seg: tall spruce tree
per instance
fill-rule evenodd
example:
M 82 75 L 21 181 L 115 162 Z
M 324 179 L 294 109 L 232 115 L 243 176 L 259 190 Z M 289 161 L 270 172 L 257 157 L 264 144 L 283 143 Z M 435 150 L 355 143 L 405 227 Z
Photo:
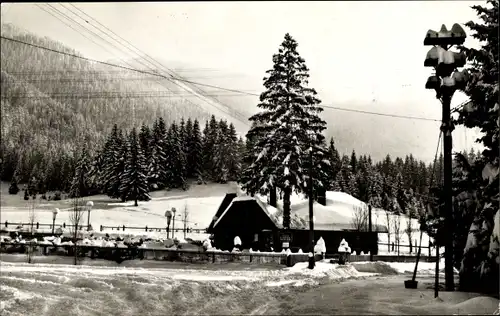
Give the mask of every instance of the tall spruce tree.
M 121 181 L 120 190 L 123 200 L 129 201 L 133 200 L 135 206 L 138 206 L 138 201 L 150 201 L 147 174 L 147 169 L 144 156 L 141 148 L 135 127 L 131 131 L 127 141 L 128 153 L 125 169 L 121 176 Z
M 108 140 L 108 146 L 106 146 L 106 151 L 104 157 L 104 176 L 105 181 L 104 185 L 106 194 L 112 198 L 120 198 L 121 196 L 119 188 L 121 183 L 120 178 L 124 170 L 124 138 L 121 130 L 114 124 L 111 134 Z
M 500 121 L 498 113 L 500 108 L 498 92 L 499 84 L 499 0 L 488 0 L 485 6 L 476 5 L 472 7 L 476 12 L 481 21 L 465 23 L 472 31 L 472 37 L 480 41 L 481 45 L 480 49 L 468 48 L 463 48 L 469 61 L 471 78 L 465 90 L 465 94 L 470 98 L 470 102 L 458 110 L 459 114 L 458 123 L 470 128 L 477 128 L 483 133 L 477 141 L 484 146 L 481 156 L 474 163 L 476 169 L 481 170 L 482 180 L 475 183 L 470 180 L 471 187 L 475 184 L 476 192 L 468 196 L 478 196 L 474 219 L 471 223 L 460 271 L 460 288 L 466 290 L 476 289 L 490 291 L 498 295 L 499 287 L 500 238 L 498 225 L 500 215 L 498 205 L 500 199 L 499 186 L 499 147 Z
M 219 125 L 214 115 L 212 115 L 209 122 L 208 121 L 206 125 L 204 131 L 204 140 L 203 138 L 204 144 L 203 151 L 204 163 L 205 179 L 215 180 L 217 177 L 214 166 L 213 165 L 215 152 L 215 148 L 219 129 Z
M 182 177 L 187 181 L 189 177 L 188 174 L 188 170 L 189 166 L 187 162 L 188 162 L 188 155 L 189 151 L 188 144 L 186 128 L 186 123 L 184 119 L 185 118 L 181 118 L 179 126 L 178 136 L 179 138 L 179 143 L 181 150 L 183 157 L 184 155 L 185 166 L 182 170 L 181 172 L 183 172 Z
M 144 123 L 141 127 L 139 134 L 139 142 L 145 158 L 146 162 L 150 161 L 151 157 L 151 132 L 149 127 L 145 124 Z
M 176 188 L 181 188 L 185 190 L 187 189 L 187 180 L 185 177 L 186 160 L 186 156 L 183 150 L 181 142 L 181 137 L 179 131 L 178 125 L 174 121 L 170 127 L 169 133 L 171 150 L 169 160 L 170 158 L 171 171 L 171 187 Z
M 338 151 L 335 146 L 335 143 L 333 137 L 330 140 L 328 150 L 328 155 L 330 162 L 331 176 L 332 182 L 336 177 L 341 167 L 340 155 Z
M 217 137 L 215 143 L 214 149 L 213 160 L 212 165 L 214 169 L 214 180 L 219 183 L 226 183 L 229 177 L 228 170 L 229 147 L 228 128 L 226 120 L 220 120 L 218 124 L 218 130 Z
M 321 133 L 326 127 L 326 123 L 317 115 L 323 110 L 317 105 L 321 102 L 316 96 L 316 91 L 308 86 L 309 69 L 306 67 L 304 59 L 297 53 L 297 42 L 287 33 L 283 42 L 279 48 L 278 53 L 273 56 L 273 68 L 267 71 L 267 76 L 264 80 L 265 91 L 261 94 L 258 106 L 262 111 L 249 119 L 257 123 L 253 132 L 264 136 L 257 140 L 257 149 L 261 151 L 250 168 L 253 174 L 244 185 L 247 190 L 268 193 L 272 187 L 277 187 L 283 194 L 283 227 L 290 228 L 290 198 L 292 191 L 303 192 L 307 185 L 307 172 L 304 167 L 308 154 L 307 150 L 312 147 L 317 152 L 318 147 L 323 151 L 324 138 Z
M 90 163 L 90 158 L 88 154 L 88 149 L 83 145 L 78 154 L 77 163 L 74 176 L 72 180 L 70 192 L 70 198 L 84 197 L 89 195 L 90 187 L 89 179 L 88 177 L 91 166 Z
M 166 151 L 165 153 L 166 143 L 166 126 L 164 121 L 161 117 L 156 120 L 153 126 L 151 141 L 151 155 L 148 168 L 148 173 L 149 184 L 154 188 L 158 188 L 160 189 L 165 187 L 167 183 L 167 165 L 168 161 Z
M 194 144 L 193 143 L 193 121 L 189 118 L 188 118 L 185 125 L 185 131 L 184 146 L 187 158 L 187 166 L 186 171 L 188 179 L 189 178 L 193 178 L 194 171 L 193 162 L 193 158 L 192 156 Z
M 229 181 L 233 181 L 237 180 L 241 169 L 240 158 L 241 150 L 240 145 L 235 127 L 233 123 L 230 123 L 227 131 L 228 153 L 227 161 L 228 177 Z
M 200 185 L 203 181 L 203 141 L 200 129 L 199 121 L 195 119 L 193 125 L 191 143 L 191 150 L 189 154 L 190 159 L 191 171 L 191 176 L 196 179 Z

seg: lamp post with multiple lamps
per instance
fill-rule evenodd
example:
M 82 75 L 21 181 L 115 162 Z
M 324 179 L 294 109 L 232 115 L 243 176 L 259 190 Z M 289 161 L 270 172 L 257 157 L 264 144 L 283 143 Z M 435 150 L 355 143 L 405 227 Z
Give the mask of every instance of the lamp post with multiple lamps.
M 444 182 L 444 189 L 443 193 L 444 199 L 445 222 L 444 227 L 446 231 L 445 238 L 445 289 L 448 291 L 454 291 L 453 256 L 453 236 L 452 183 L 452 132 L 454 128 L 451 116 L 451 100 L 456 90 L 464 90 L 468 79 L 468 75 L 467 71 L 458 71 L 457 68 L 465 66 L 466 60 L 466 54 L 449 51 L 452 46 L 463 44 L 466 38 L 466 34 L 463 28 L 458 24 L 454 24 L 450 30 L 447 30 L 446 26 L 442 25 L 441 30 L 437 32 L 433 30 L 428 31 L 424 40 L 424 46 L 433 46 L 428 52 L 424 64 L 425 67 L 433 67 L 435 70 L 435 74 L 429 77 L 425 86 L 426 89 L 432 89 L 436 91 L 436 97 L 442 104 L 442 121 L 441 130 L 443 134 Z M 438 296 L 439 245 L 436 245 L 437 252 L 435 296 Z

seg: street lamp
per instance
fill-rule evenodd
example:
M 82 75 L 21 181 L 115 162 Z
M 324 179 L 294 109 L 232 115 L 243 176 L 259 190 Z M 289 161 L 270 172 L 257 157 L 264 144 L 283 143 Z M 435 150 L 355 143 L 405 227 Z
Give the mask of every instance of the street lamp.
M 55 223 L 56 217 L 58 213 L 60 210 L 57 208 L 55 208 L 52 212 L 53 218 L 52 233 L 52 235 L 54 235 L 55 227 Z
M 173 216 L 173 215 L 172 211 L 168 210 L 165 212 L 165 216 L 167 219 L 167 238 L 168 240 L 169 233 L 170 223 Z
M 460 72 L 456 69 L 465 65 L 466 61 L 466 57 L 464 53 L 459 53 L 448 51 L 454 45 L 460 45 L 464 43 L 466 36 L 464 29 L 458 24 L 454 24 L 450 30 L 447 30 L 446 26 L 442 25 L 441 30 L 437 32 L 433 30 L 428 31 L 424 40 L 424 46 L 434 46 L 428 52 L 424 64 L 425 67 L 433 67 L 435 70 L 435 75 L 429 77 L 425 86 L 426 89 L 432 89 L 436 91 L 436 98 L 442 102 L 442 121 L 441 130 L 443 134 L 444 181 L 445 213 L 445 230 L 450 233 L 453 229 L 452 208 L 452 189 L 451 185 L 452 177 L 452 132 L 454 128 L 451 118 L 451 100 L 455 91 L 464 89 L 468 80 L 468 75 L 467 71 Z M 453 234 L 446 234 L 445 250 L 445 287 L 447 291 L 454 291 L 453 258 Z M 438 297 L 439 265 L 439 246 L 436 246 L 437 251 L 435 296 Z
M 172 207 L 171 212 L 173 213 L 172 220 L 173 218 L 172 225 L 172 238 L 174 238 L 175 230 L 175 218 L 176 208 L 174 207 Z
M 91 230 L 90 229 L 90 213 L 92 208 L 94 204 L 92 201 L 88 201 L 86 204 L 88 211 L 88 216 L 87 227 L 87 231 Z

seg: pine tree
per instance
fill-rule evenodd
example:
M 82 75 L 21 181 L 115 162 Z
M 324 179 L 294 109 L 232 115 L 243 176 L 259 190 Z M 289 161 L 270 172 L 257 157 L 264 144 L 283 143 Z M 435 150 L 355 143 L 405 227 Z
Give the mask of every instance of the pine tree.
M 214 115 L 212 115 L 209 122 L 208 121 L 203 132 L 204 136 L 203 143 L 204 143 L 203 150 L 203 154 L 204 162 L 203 164 L 205 173 L 206 173 L 204 178 L 207 179 L 213 180 L 218 177 L 213 166 L 215 151 L 215 147 L 218 135 L 219 125 Z
M 323 110 L 317 105 L 321 102 L 316 96 L 316 90 L 307 87 L 309 74 L 304 60 L 297 52 L 297 42 L 287 33 L 278 53 L 273 56 L 273 69 L 267 71 L 268 76 L 264 80 L 265 91 L 261 94 L 258 106 L 262 111 L 249 119 L 256 123 L 254 130 L 249 132 L 260 136 L 256 147 L 260 152 L 253 164 L 249 168 L 253 174 L 243 186 L 251 192 L 257 190 L 265 194 L 276 185 L 283 194 L 283 226 L 289 229 L 290 221 L 290 196 L 292 191 L 303 192 L 307 185 L 307 174 L 304 161 L 309 154 L 308 149 L 312 148 L 317 153 L 323 151 L 324 139 L 322 133 L 326 127 L 326 123 L 317 116 Z M 322 161 L 324 157 L 319 157 L 315 163 Z
M 89 167 L 87 179 L 88 179 L 88 186 L 89 184 L 88 191 L 89 195 L 99 194 L 101 191 L 100 180 L 102 176 L 104 165 L 104 160 L 102 151 L 98 151 L 92 159 Z
M 352 173 L 355 174 L 357 173 L 357 157 L 355 151 L 353 150 L 351 154 L 350 163 Z
M 474 289 L 490 291 L 497 294 L 499 290 L 499 282 L 500 242 L 494 219 L 498 216 L 499 184 L 499 178 L 498 174 L 500 159 L 498 150 L 500 146 L 498 136 L 500 132 L 498 92 L 499 62 L 499 0 L 488 0 L 486 6 L 472 5 L 481 21 L 475 22 L 471 21 L 465 24 L 472 30 L 472 37 L 480 41 L 482 46 L 478 49 L 470 48 L 461 48 L 466 54 L 471 66 L 469 69 L 471 77 L 464 92 L 470 98 L 470 102 L 458 110 L 459 114 L 458 123 L 470 128 L 478 128 L 482 135 L 477 141 L 484 146 L 480 159 L 475 160 L 475 169 L 480 170 L 482 175 L 489 175 L 487 182 L 477 181 L 475 186 L 477 191 L 468 196 L 478 196 L 477 207 L 474 218 L 470 226 L 469 237 L 474 243 L 468 241 L 463 253 L 460 272 L 460 287 L 465 290 Z M 476 181 L 470 181 L 471 186 Z
M 167 184 L 167 165 L 168 161 L 166 151 L 165 153 L 166 145 L 166 128 L 164 120 L 160 117 L 153 126 L 151 141 L 151 155 L 150 160 L 148 166 L 148 183 L 154 188 L 164 188 Z
M 186 128 L 186 123 L 185 121 L 182 117 L 180 121 L 178 135 L 179 139 L 179 143 L 182 154 L 184 157 L 185 165 L 182 171 L 180 172 L 183 172 L 182 177 L 187 181 L 188 177 L 189 179 L 188 172 L 188 156 L 187 156 L 189 152 L 187 135 Z
M 17 182 L 17 177 L 15 176 L 13 176 L 11 182 L 11 183 L 8 190 L 9 194 L 15 195 L 19 192 L 19 188 Z
M 214 148 L 213 160 L 212 164 L 214 171 L 214 180 L 219 183 L 226 183 L 229 177 L 228 162 L 230 151 L 230 139 L 229 139 L 227 122 L 224 120 L 220 120 L 218 124 L 218 130 Z
M 186 160 L 186 156 L 183 150 L 181 143 L 181 139 L 178 128 L 177 123 L 173 122 L 170 128 L 169 134 L 171 150 L 169 158 L 171 166 L 171 186 L 174 188 L 181 188 L 185 190 L 187 189 L 187 180 L 185 177 Z
M 78 158 L 74 176 L 72 182 L 70 192 L 70 197 L 73 198 L 84 197 L 89 195 L 90 185 L 88 177 L 90 169 L 90 161 L 87 147 L 83 146 L 80 151 Z
M 203 141 L 200 129 L 199 121 L 195 119 L 193 125 L 191 143 L 191 152 L 189 153 L 191 169 L 191 176 L 197 179 L 200 184 L 203 182 Z
M 241 149 L 236 130 L 234 125 L 231 122 L 227 131 L 228 151 L 227 164 L 228 174 L 228 178 L 230 181 L 234 181 L 238 179 L 241 167 L 240 157 Z
M 146 124 L 143 124 L 139 133 L 139 142 L 145 158 L 146 162 L 146 163 L 150 161 L 151 157 L 151 132 L 149 128 Z
M 109 152 L 106 153 L 104 157 L 105 172 L 106 186 L 106 194 L 112 198 L 121 198 L 120 188 L 121 182 L 120 178 L 122 173 L 124 172 L 125 165 L 126 147 L 122 131 L 115 124 L 109 139 Z
M 120 190 L 122 199 L 126 201 L 133 200 L 136 206 L 138 206 L 138 201 L 149 201 L 150 199 L 148 186 L 147 171 L 145 160 L 138 138 L 135 127 L 131 131 L 127 141 L 128 153 L 125 169 L 121 176 L 121 181 Z
M 329 148 L 328 148 L 330 163 L 331 175 L 331 179 L 335 179 L 337 174 L 340 170 L 341 165 L 340 156 L 339 152 L 338 151 L 335 146 L 335 143 L 333 137 L 330 139 Z
M 187 157 L 187 170 L 186 170 L 188 179 L 189 178 L 193 178 L 194 172 L 194 167 L 193 158 L 192 156 L 194 144 L 193 143 L 193 121 L 189 117 L 185 125 L 185 135 L 184 142 L 185 140 L 184 146 Z

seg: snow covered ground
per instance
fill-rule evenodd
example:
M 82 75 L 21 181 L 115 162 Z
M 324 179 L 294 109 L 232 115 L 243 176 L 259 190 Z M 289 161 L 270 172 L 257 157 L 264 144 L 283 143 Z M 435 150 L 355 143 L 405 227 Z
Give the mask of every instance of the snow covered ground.
M 169 192 L 165 191 L 152 192 L 152 201 L 140 202 L 138 207 L 134 207 L 132 202 L 121 203 L 103 196 L 96 196 L 85 199 L 94 201 L 94 206 L 91 212 L 91 223 L 95 231 L 99 229 L 100 225 L 117 227 L 122 225 L 140 227 L 166 227 L 165 211 L 175 207 L 177 211 L 175 225 L 176 229 L 184 227 L 182 221 L 184 209 L 188 212 L 188 227 L 194 229 L 204 229 L 209 225 L 225 194 L 229 192 L 240 191 L 234 183 L 223 185 L 219 184 L 199 185 L 193 184 L 188 191 L 173 190 Z M 327 192 L 326 200 L 328 205 L 320 207 L 324 217 L 318 216 L 317 221 L 330 219 L 325 212 L 329 211 L 340 216 L 348 221 L 354 216 L 354 207 L 365 207 L 365 203 L 345 193 L 339 192 Z M 7 190 L 8 186 L 2 183 L 2 197 L 0 213 L 1 221 L 18 222 L 27 223 L 29 210 L 26 203 L 20 194 L 16 196 L 8 195 Z M 65 222 L 69 225 L 70 205 L 71 200 L 64 201 L 42 201 L 37 204 L 37 208 L 35 221 L 45 224 L 52 224 L 52 211 L 56 206 L 61 210 L 56 219 L 56 225 Z M 102 232 L 124 237 L 131 235 L 141 237 L 146 236 L 155 239 L 165 239 L 166 232 L 160 232 L 140 230 L 129 230 L 117 232 L 117 230 L 106 229 Z M 388 226 L 391 232 L 390 237 L 391 242 L 395 241 L 394 224 L 395 216 L 391 216 L 388 224 L 384 211 L 375 209 L 373 213 L 373 224 Z M 293 214 L 294 208 L 302 215 L 302 206 L 307 205 L 307 200 L 301 195 L 293 194 L 291 200 Z M 403 233 L 407 226 L 407 219 L 404 215 L 400 217 L 400 244 L 409 245 L 407 233 Z M 398 251 L 389 251 L 387 245 L 379 245 L 379 254 L 388 255 L 397 255 Z M 417 220 L 412 220 L 412 240 L 418 240 L 419 234 Z M 203 241 L 208 235 L 200 233 L 189 233 L 185 237 Z M 388 234 L 379 233 L 379 243 L 387 243 L 389 238 Z M 427 246 L 429 242 L 429 236 L 424 232 L 421 245 Z M 409 254 L 409 247 L 400 247 L 399 254 Z M 267 206 L 270 213 L 276 213 L 277 209 Z M 175 237 L 184 238 L 183 232 L 177 232 Z M 428 248 L 423 248 L 422 254 L 428 255 Z M 265 203 L 268 198 L 260 197 L 261 201 Z M 278 200 L 279 209 L 282 203 Z M 431 255 L 436 254 L 433 248 Z M 50 231 L 47 227 L 41 229 Z M 413 254 L 417 253 L 414 248 Z M 86 224 L 86 214 L 84 220 Z
M 439 300 L 433 300 L 432 290 L 426 288 L 426 283 L 432 284 L 432 277 L 419 276 L 420 286 L 418 290 L 404 290 L 403 281 L 407 276 L 387 276 L 387 270 L 378 273 L 357 271 L 357 264 L 342 266 L 319 261 L 314 271 L 307 269 L 307 264 L 299 263 L 292 268 L 272 269 L 255 266 L 251 269 L 242 265 L 232 269 L 219 265 L 202 268 L 155 268 L 95 266 L 76 266 L 60 264 L 40 264 L 10 263 L 1 260 L 0 279 L 0 315 L 146 315 L 186 315 L 207 314 L 230 315 L 238 314 L 259 315 L 265 314 L 288 315 L 309 313 L 320 314 L 372 313 L 381 314 L 413 314 L 492 313 L 498 305 L 498 300 L 465 293 L 442 293 Z M 404 273 L 408 268 L 396 268 Z M 379 263 L 367 263 L 373 266 Z
M 0 284 L 2 290 L 1 315 L 26 315 L 41 312 L 52 315 L 135 315 L 147 313 L 175 314 L 222 313 L 231 314 L 250 313 L 263 304 L 252 303 L 251 296 L 266 297 L 296 290 L 300 288 L 308 289 L 326 281 L 358 277 L 366 277 L 374 274 L 357 272 L 352 266 L 341 266 L 320 261 L 315 270 L 309 270 L 303 263 L 290 268 L 279 269 L 225 270 L 222 265 L 211 269 L 172 269 L 88 266 L 77 266 L 58 264 L 39 264 L 9 263 L 1 261 Z M 242 300 L 241 296 L 251 298 Z M 225 301 L 232 302 L 224 305 Z M 222 303 L 216 306 L 215 302 Z
M 91 214 L 91 223 L 95 231 L 99 229 L 100 225 L 117 227 L 121 225 L 139 227 L 167 227 L 167 222 L 165 216 L 165 211 L 175 207 L 177 211 L 175 223 L 175 228 L 182 228 L 184 210 L 188 211 L 187 227 L 194 229 L 205 229 L 209 224 L 227 191 L 231 189 L 232 184 L 222 185 L 212 184 L 208 185 L 194 185 L 187 191 L 168 191 L 152 192 L 152 201 L 140 202 L 138 207 L 134 207 L 132 202 L 121 203 L 103 196 L 89 197 L 85 199 L 95 202 Z M 43 201 L 36 204 L 35 222 L 46 224 L 52 224 L 52 210 L 56 207 L 60 209 L 56 219 L 56 227 L 63 223 L 70 224 L 69 218 L 71 209 L 70 200 L 64 201 Z M 2 196 L 8 196 L 7 201 L 3 201 L 0 211 L 1 222 L 28 223 L 29 214 L 28 202 L 22 200 L 22 196 L 9 196 L 6 192 Z M 154 238 L 166 238 L 166 232 L 145 232 L 145 230 L 132 230 L 127 229 L 123 232 L 118 233 L 123 236 L 127 235 L 150 236 Z M 186 237 L 199 240 L 203 239 L 208 235 L 197 233 L 189 233 Z M 104 232 L 116 234 L 117 230 L 105 229 Z M 175 236 L 180 238 L 185 236 L 182 232 L 176 232 Z M 86 225 L 87 214 L 84 214 L 84 220 Z M 51 231 L 47 226 L 41 229 Z

